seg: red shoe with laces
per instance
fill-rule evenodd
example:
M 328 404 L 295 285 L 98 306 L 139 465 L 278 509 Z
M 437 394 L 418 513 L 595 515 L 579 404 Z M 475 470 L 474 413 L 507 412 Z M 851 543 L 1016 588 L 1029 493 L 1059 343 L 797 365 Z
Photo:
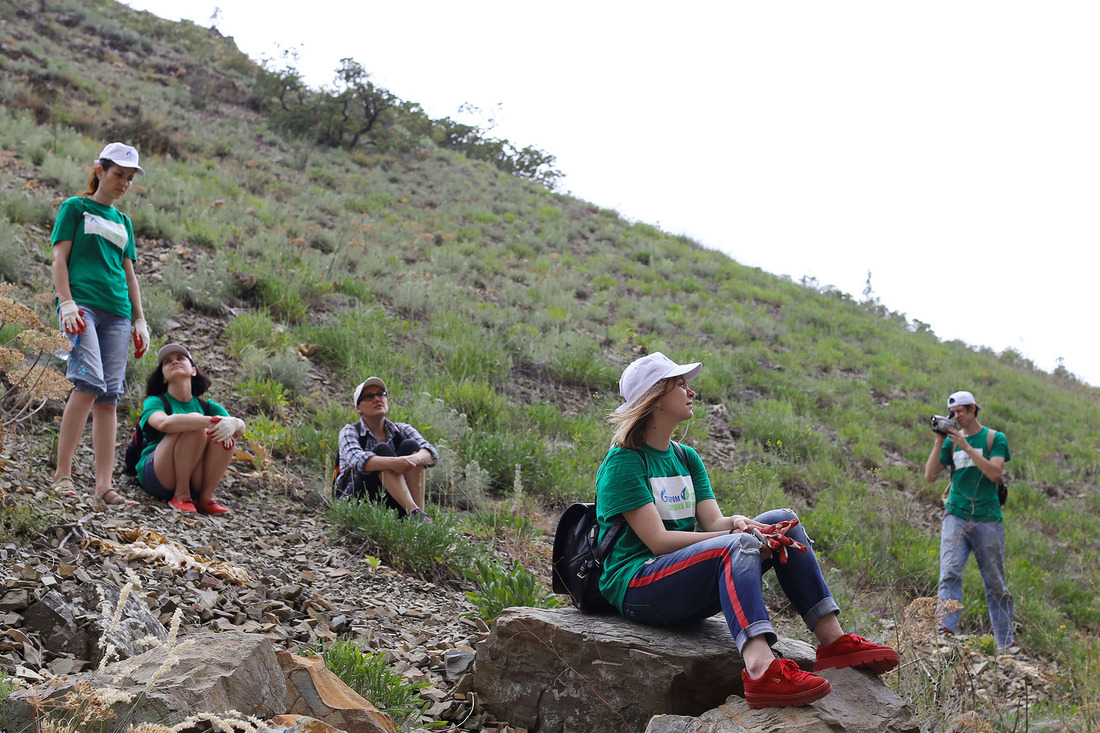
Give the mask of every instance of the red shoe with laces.
M 205 504 L 197 507 L 197 511 L 202 514 L 206 514 L 211 515 L 228 513 L 232 510 L 212 500 Z
M 184 513 L 192 513 L 198 511 L 190 497 L 184 497 L 179 499 L 175 498 L 169 500 L 168 504 L 173 508 Z
M 897 652 L 892 648 L 872 643 L 855 634 L 844 634 L 832 643 L 826 646 L 821 645 L 817 647 L 814 671 L 816 672 L 831 668 L 841 668 L 852 667 L 869 670 L 881 674 L 898 667 L 899 659 Z
M 828 680 L 802 670 L 794 661 L 787 659 L 775 659 L 762 676 L 756 679 L 751 678 L 746 670 L 742 671 L 746 702 L 750 708 L 794 706 L 802 706 L 820 699 L 833 691 Z

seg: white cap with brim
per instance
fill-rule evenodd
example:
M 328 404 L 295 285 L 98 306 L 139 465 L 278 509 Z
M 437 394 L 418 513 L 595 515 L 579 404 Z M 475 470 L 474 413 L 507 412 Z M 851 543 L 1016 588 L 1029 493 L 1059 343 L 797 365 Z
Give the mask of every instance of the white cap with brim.
M 360 396 L 365 387 L 370 386 L 379 386 L 383 391 L 387 390 L 385 383 L 380 377 L 372 376 L 357 386 L 353 394 L 353 403 L 356 407 L 360 401 Z
M 948 397 L 947 405 L 949 409 L 953 407 L 969 405 L 975 405 L 979 410 L 980 408 L 971 392 L 967 391 L 957 391 Z
M 97 164 L 102 165 L 103 161 L 109 161 L 117 165 L 128 168 L 133 168 L 142 175 L 146 174 L 139 164 L 139 155 L 137 150 L 133 147 L 120 142 L 112 142 L 107 145 L 100 154 L 96 161 Z
M 701 374 L 702 364 L 698 362 L 681 365 L 676 363 L 660 352 L 655 352 L 633 362 L 626 367 L 619 382 L 621 396 L 626 401 L 615 410 L 620 413 L 630 408 L 634 402 L 643 396 L 655 385 L 663 379 L 682 376 L 689 381 Z

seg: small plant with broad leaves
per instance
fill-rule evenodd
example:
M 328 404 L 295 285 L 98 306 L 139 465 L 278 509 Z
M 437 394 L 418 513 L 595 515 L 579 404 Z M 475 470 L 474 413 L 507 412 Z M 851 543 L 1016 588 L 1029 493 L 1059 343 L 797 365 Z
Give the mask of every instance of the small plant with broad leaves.
M 477 584 L 478 588 L 477 592 L 466 592 L 467 596 L 477 609 L 477 615 L 490 624 L 506 608 L 520 606 L 547 608 L 559 606 L 558 601 L 553 595 L 548 595 L 535 576 L 522 567 L 518 562 L 514 563 L 512 569 L 508 570 L 494 562 L 479 560 L 473 569 L 468 570 L 466 576 Z
M 407 730 L 418 723 L 428 705 L 419 695 L 420 690 L 426 687 L 428 683 L 413 683 L 390 669 L 384 654 L 378 652 L 367 653 L 350 640 L 339 640 L 319 650 L 326 667 L 353 690 L 390 716 L 399 730 Z

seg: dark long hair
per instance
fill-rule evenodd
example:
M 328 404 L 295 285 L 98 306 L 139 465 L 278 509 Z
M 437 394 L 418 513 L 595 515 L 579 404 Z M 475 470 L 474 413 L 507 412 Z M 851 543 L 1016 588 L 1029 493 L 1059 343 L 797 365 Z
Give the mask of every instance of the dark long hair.
M 99 183 L 99 179 L 96 173 L 95 167 L 93 167 L 87 185 L 87 189 L 83 195 L 86 196 L 91 196 L 97 191 Z M 97 164 L 105 172 L 116 164 L 109 160 L 104 160 Z
M 157 396 L 165 394 L 168 388 L 163 376 L 163 363 L 159 363 L 155 369 L 149 374 L 146 384 L 146 396 Z M 205 393 L 211 384 L 211 379 L 200 370 L 192 359 L 191 364 L 196 367 L 196 373 L 191 379 L 192 393 L 193 397 L 198 397 Z

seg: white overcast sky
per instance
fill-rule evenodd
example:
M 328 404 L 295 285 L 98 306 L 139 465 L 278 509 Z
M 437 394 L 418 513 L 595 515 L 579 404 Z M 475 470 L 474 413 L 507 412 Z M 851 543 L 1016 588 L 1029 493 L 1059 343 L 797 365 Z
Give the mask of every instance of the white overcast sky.
M 300 53 L 299 67 L 312 85 L 329 84 L 341 57 L 353 57 L 372 73 L 372 80 L 405 100 L 418 102 L 434 117 L 457 115 L 463 102 L 496 112 L 496 135 L 555 154 L 568 193 L 727 253 L 738 262 L 797 279 L 808 275 L 860 298 L 870 270 L 873 292 L 887 308 L 930 324 L 938 336 L 1000 351 L 1010 346 L 1049 372 L 1061 357 L 1069 371 L 1100 387 L 1100 340 L 1095 331 L 1100 199 L 1100 2 L 843 2 L 655 2 L 377 1 L 129 0 L 129 6 L 210 26 L 214 8 L 221 8 L 215 26 L 255 60 L 292 47 Z

